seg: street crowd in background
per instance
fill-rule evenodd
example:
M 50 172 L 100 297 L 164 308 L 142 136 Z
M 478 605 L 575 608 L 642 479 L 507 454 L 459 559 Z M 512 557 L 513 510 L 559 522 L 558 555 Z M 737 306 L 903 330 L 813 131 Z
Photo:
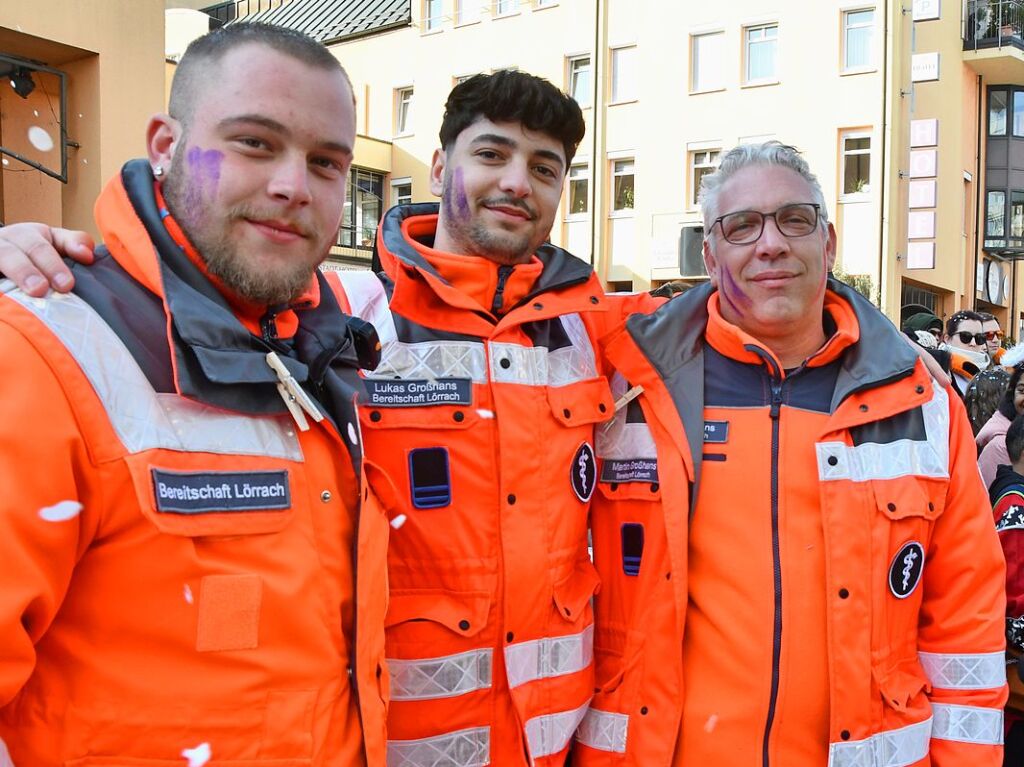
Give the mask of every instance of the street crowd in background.
M 708 283 L 675 296 L 605 294 L 591 266 L 547 241 L 585 124 L 579 105 L 549 82 L 514 69 L 472 76 L 449 94 L 429 177 L 438 202 L 395 206 L 380 222 L 373 273 L 319 271 L 341 219 L 355 140 L 355 100 L 346 71 L 321 45 L 291 30 L 237 23 L 197 39 L 179 62 L 166 113 L 146 125 L 146 158 L 129 161 L 96 201 L 99 248 L 86 235 L 25 222 L 0 229 L 0 333 L 0 478 L 0 767 L 79 765 L 496 767 L 753 765 L 795 767 L 993 767 L 1006 762 L 1019 765 L 1015 697 L 1005 721 L 1007 654 L 1024 650 L 1024 560 L 1014 547 L 1024 525 L 1024 347 L 1004 351 L 994 317 L 961 311 L 944 323 L 922 307 L 908 307 L 901 331 L 867 299 L 832 276 L 837 240 L 821 185 L 798 150 L 777 141 L 736 146 L 701 183 Z

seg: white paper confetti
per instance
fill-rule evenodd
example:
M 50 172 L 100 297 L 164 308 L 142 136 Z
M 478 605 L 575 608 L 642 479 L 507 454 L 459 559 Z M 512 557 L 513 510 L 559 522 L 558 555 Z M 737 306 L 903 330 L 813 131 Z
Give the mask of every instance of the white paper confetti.
M 395 530 L 400 529 L 404 525 L 407 520 L 407 516 L 404 514 L 400 514 L 391 519 L 390 524 Z
M 716 727 L 719 718 L 717 714 L 712 714 L 707 720 L 704 726 L 704 730 L 710 734 Z
M 183 595 L 186 602 L 191 605 L 194 601 L 193 593 L 189 585 L 185 584 L 183 591 Z
M 483 419 L 493 419 L 495 416 L 493 411 L 484 409 L 478 409 L 477 412 L 478 416 Z
M 54 142 L 52 137 L 48 131 L 38 126 L 33 126 L 28 129 L 28 139 L 34 148 L 42 152 L 46 152 L 51 151 L 54 147 Z
M 349 422 L 347 430 L 349 439 L 352 444 L 358 444 L 358 438 L 356 430 L 353 424 Z
M 180 754 L 188 760 L 188 767 L 202 767 L 211 759 L 211 748 L 209 744 L 204 742 L 193 748 L 183 750 Z
M 80 514 L 83 509 L 82 504 L 76 501 L 65 500 L 51 506 L 40 509 L 38 513 L 40 518 L 46 521 L 53 522 L 57 522 L 66 521 L 74 518 Z

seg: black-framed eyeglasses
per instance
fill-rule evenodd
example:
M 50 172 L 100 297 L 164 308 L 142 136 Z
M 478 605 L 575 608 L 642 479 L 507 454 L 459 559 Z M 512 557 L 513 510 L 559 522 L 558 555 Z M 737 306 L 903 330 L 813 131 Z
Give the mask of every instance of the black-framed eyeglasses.
M 985 345 L 986 340 L 986 333 L 971 333 L 967 331 L 956 331 L 953 335 L 959 338 L 960 342 L 964 344 L 970 344 L 972 339 L 977 346 Z
M 754 210 L 739 211 L 723 215 L 715 219 L 711 226 L 719 225 L 726 241 L 733 244 L 749 244 L 758 240 L 762 235 L 766 218 L 773 218 L 778 229 L 784 236 L 793 238 L 806 236 L 814 232 L 818 224 L 820 205 L 813 203 L 797 203 L 782 206 L 773 212 L 765 213 Z

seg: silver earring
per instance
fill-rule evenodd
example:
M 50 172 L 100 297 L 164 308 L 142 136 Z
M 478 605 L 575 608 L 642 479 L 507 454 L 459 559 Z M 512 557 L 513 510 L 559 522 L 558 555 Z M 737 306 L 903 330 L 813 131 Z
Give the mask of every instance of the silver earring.
M 164 170 L 161 165 L 156 165 L 153 169 L 153 175 L 157 178 L 161 178 L 164 174 Z

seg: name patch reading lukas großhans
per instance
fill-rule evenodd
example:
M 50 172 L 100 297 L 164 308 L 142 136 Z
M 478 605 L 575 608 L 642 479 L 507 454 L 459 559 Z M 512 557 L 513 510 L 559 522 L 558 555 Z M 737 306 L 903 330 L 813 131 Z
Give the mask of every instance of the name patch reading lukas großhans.
M 415 380 L 391 379 L 368 379 L 363 380 L 368 396 L 368 404 L 384 407 L 406 407 L 440 405 L 468 405 L 472 403 L 472 383 L 471 379 L 446 378 Z
M 220 512 L 238 512 L 276 510 L 290 508 L 290 490 L 287 470 L 239 472 L 175 472 L 152 468 L 151 472 L 153 480 L 157 511 L 168 513 L 193 514 Z

